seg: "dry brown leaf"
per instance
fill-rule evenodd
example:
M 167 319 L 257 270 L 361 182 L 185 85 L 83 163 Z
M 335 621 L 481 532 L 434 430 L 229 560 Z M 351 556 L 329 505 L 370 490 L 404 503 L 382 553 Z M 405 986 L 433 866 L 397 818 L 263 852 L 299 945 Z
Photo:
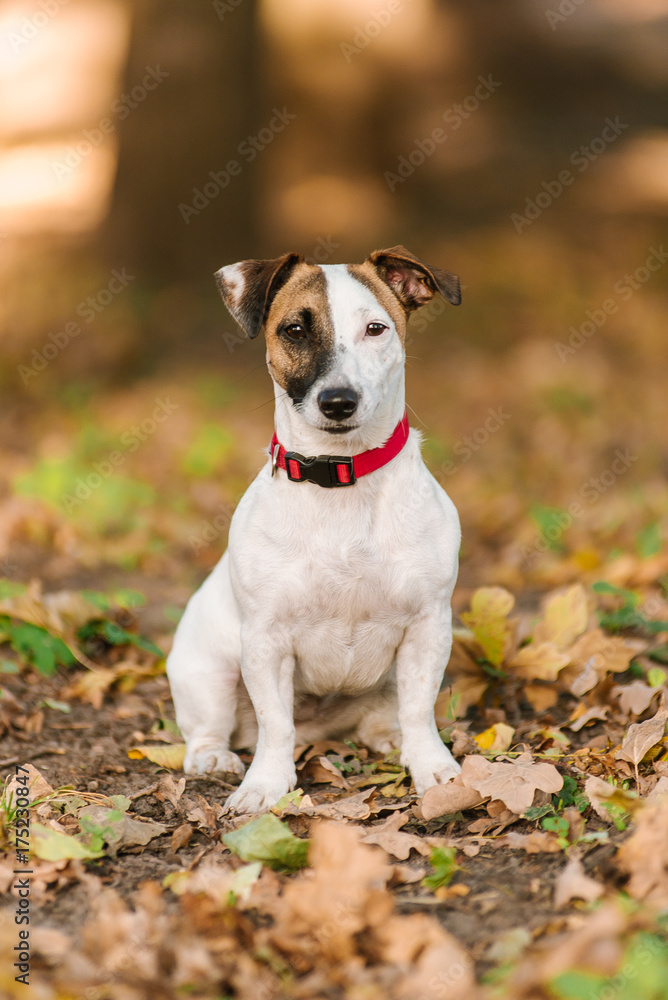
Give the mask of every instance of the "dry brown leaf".
M 665 833 L 668 829 L 668 794 L 648 799 L 643 807 L 636 815 L 636 823 L 634 832 L 620 847 L 617 855 L 620 868 L 630 875 L 628 891 L 635 899 L 644 900 L 661 908 L 668 906 L 668 837 Z
M 639 679 L 627 685 L 616 685 L 611 691 L 612 696 L 618 698 L 620 708 L 627 716 L 631 714 L 638 716 L 648 709 L 654 697 L 659 693 L 659 689 L 651 687 Z
M 502 802 L 511 811 L 521 815 L 531 806 L 537 789 L 553 794 L 562 787 L 563 779 L 554 765 L 547 763 L 534 763 L 530 753 L 525 752 L 512 762 L 488 762 L 488 771 L 487 776 L 475 778 L 469 783 L 482 795 Z
M 380 824 L 362 831 L 361 842 L 367 844 L 379 846 L 387 853 L 400 860 L 408 860 L 411 850 L 415 850 L 420 854 L 426 856 L 430 855 L 432 848 L 426 839 L 400 830 L 403 825 L 411 818 L 409 814 L 396 811 Z
M 556 878 L 554 902 L 556 908 L 560 909 L 575 899 L 580 899 L 588 902 L 592 902 L 600 897 L 604 892 L 604 886 L 585 874 L 581 861 L 577 858 L 572 858 Z
M 375 795 L 375 788 L 371 787 L 352 795 L 339 798 L 332 802 L 313 806 L 308 812 L 319 816 L 336 820 L 363 820 L 368 818 L 372 813 L 370 801 Z M 305 812 L 302 799 L 298 812 Z
M 483 802 L 485 797 L 478 792 L 471 784 L 472 779 L 488 774 L 489 761 L 478 755 L 473 755 L 464 758 L 462 762 L 462 771 L 453 779 L 443 784 L 438 784 L 428 789 L 420 802 L 420 810 L 423 817 L 427 820 L 472 808 Z
M 340 770 L 324 756 L 311 758 L 304 766 L 301 771 L 302 777 L 316 783 L 330 784 L 337 788 L 344 789 L 350 789 L 350 785 Z
M 590 775 L 587 779 L 584 786 L 584 792 L 598 817 L 609 823 L 613 822 L 611 813 L 606 804 L 616 805 L 631 813 L 640 808 L 642 801 L 637 796 L 594 775 Z
M 584 668 L 588 666 L 596 671 L 600 680 L 609 672 L 617 673 L 626 671 L 632 659 L 638 652 L 638 643 L 618 636 L 609 636 L 598 627 L 582 635 L 569 651 L 571 659 L 574 665 Z
M 555 834 L 551 832 L 535 830 L 528 834 L 522 834 L 511 830 L 501 838 L 495 841 L 495 846 L 507 846 L 511 848 L 524 850 L 527 854 L 550 853 L 559 853 L 562 849 Z
M 641 723 L 634 723 L 630 725 L 621 747 L 615 755 L 616 759 L 629 761 L 637 767 L 647 752 L 663 738 L 668 717 L 668 710 L 662 706 L 653 718 Z
M 551 642 L 533 643 L 520 649 L 515 655 L 509 665 L 514 675 L 522 679 L 531 680 L 556 681 L 560 671 L 570 663 L 570 656 L 559 649 Z
M 173 831 L 171 838 L 170 847 L 172 852 L 176 852 L 182 847 L 187 846 L 192 836 L 193 828 L 189 823 L 182 824 Z
M 539 713 L 555 705 L 559 696 L 559 692 L 555 686 L 542 686 L 538 684 L 527 684 L 523 689 L 523 694 L 529 702 L 534 710 Z
M 542 619 L 534 628 L 534 644 L 539 645 L 546 643 L 553 644 L 558 650 L 566 650 L 586 628 L 588 615 L 586 592 L 581 584 L 576 584 L 563 593 L 551 596 L 547 601 Z
M 607 718 L 610 709 L 606 706 L 596 706 L 586 709 L 584 704 L 580 703 L 572 715 L 570 720 L 568 726 L 572 731 L 579 731 L 590 722 L 595 721 L 601 721 Z

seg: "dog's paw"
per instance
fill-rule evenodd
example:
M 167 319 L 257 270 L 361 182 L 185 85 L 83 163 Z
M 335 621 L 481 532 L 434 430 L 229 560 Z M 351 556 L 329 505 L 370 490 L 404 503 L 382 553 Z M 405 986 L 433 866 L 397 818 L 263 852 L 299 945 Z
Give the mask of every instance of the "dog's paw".
M 208 745 L 196 746 L 187 749 L 184 765 L 184 770 L 187 774 L 202 775 L 216 773 L 244 778 L 245 766 L 236 754 L 224 747 Z
M 409 766 L 416 792 L 419 797 L 423 796 L 429 787 L 439 784 L 444 784 L 457 776 L 462 769 L 445 747 L 443 747 L 444 754 L 440 753 L 430 761 L 422 760 L 415 766 Z
M 249 782 L 249 776 L 244 780 L 239 788 L 229 796 L 223 807 L 224 812 L 244 814 L 267 812 L 284 795 L 293 788 L 296 782 L 288 779 L 279 780 L 275 779 L 263 781 L 251 778 Z

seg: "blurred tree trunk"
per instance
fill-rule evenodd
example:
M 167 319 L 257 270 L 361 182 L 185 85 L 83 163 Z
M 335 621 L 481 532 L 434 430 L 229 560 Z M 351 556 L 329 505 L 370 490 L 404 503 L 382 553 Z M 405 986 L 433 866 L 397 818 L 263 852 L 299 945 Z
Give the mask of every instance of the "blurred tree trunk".
M 122 262 L 148 286 L 208 277 L 223 263 L 253 255 L 255 221 L 252 216 L 255 170 L 239 157 L 237 148 L 247 135 L 257 132 L 258 58 L 256 7 L 254 0 L 220 0 L 215 4 L 208 0 L 137 0 L 133 5 L 133 30 L 124 88 L 129 95 L 153 69 L 155 78 L 168 73 L 127 116 L 119 126 L 120 154 L 113 202 L 103 239 L 104 251 L 114 263 Z M 223 189 L 224 171 L 230 160 L 238 160 L 242 169 Z M 208 192 L 197 198 L 193 188 Z

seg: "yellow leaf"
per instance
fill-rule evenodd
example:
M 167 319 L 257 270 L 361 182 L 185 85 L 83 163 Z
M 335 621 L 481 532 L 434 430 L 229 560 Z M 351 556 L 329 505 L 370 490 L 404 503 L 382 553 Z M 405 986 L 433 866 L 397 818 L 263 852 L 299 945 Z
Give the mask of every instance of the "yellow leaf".
M 154 746 L 150 745 L 139 747 L 133 747 L 128 752 L 128 756 L 132 759 L 140 759 L 145 758 L 161 766 L 177 770 L 183 768 L 185 758 L 186 748 L 185 744 L 176 744 L 167 746 Z
M 546 605 L 542 621 L 536 627 L 534 631 L 534 642 L 538 645 L 544 643 L 553 643 L 559 650 L 564 650 L 574 642 L 576 638 L 584 632 L 587 626 L 588 611 L 585 591 L 582 585 L 576 584 L 563 593 L 557 594 L 550 598 Z
M 482 649 L 487 660 L 496 667 L 502 663 L 505 643 L 511 629 L 507 617 L 515 603 L 514 596 L 502 587 L 484 587 L 478 589 L 474 594 L 471 601 L 471 611 L 462 613 L 461 618 L 471 630 Z
M 514 729 L 510 726 L 504 723 L 497 723 L 487 729 L 475 737 L 475 741 L 481 749 L 496 752 L 501 752 L 509 749 L 511 745 L 514 734 Z
M 570 663 L 570 656 L 562 652 L 552 643 L 546 642 L 538 644 L 534 642 L 518 651 L 510 664 L 516 676 L 529 680 L 535 680 L 554 681 L 560 671 Z
M 104 851 L 94 851 L 76 838 L 67 834 L 46 827 L 39 823 L 32 822 L 30 830 L 30 854 L 46 861 L 54 861 L 79 858 L 84 859 L 89 859 L 103 856 Z

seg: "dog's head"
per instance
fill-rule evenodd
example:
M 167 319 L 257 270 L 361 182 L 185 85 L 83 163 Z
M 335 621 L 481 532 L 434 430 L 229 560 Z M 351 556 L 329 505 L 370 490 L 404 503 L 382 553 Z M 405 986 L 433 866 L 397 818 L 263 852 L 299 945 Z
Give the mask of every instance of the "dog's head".
M 403 368 L 406 325 L 409 314 L 432 299 L 438 291 L 455 306 L 461 301 L 459 278 L 450 272 L 425 264 L 401 246 L 373 252 L 362 265 L 310 265 L 296 252 L 271 260 L 250 260 L 223 267 L 215 274 L 218 286 L 228 310 L 251 339 L 264 328 L 267 348 L 267 363 L 272 378 L 283 389 L 308 425 L 340 435 L 355 429 L 373 414 L 389 383 Z

